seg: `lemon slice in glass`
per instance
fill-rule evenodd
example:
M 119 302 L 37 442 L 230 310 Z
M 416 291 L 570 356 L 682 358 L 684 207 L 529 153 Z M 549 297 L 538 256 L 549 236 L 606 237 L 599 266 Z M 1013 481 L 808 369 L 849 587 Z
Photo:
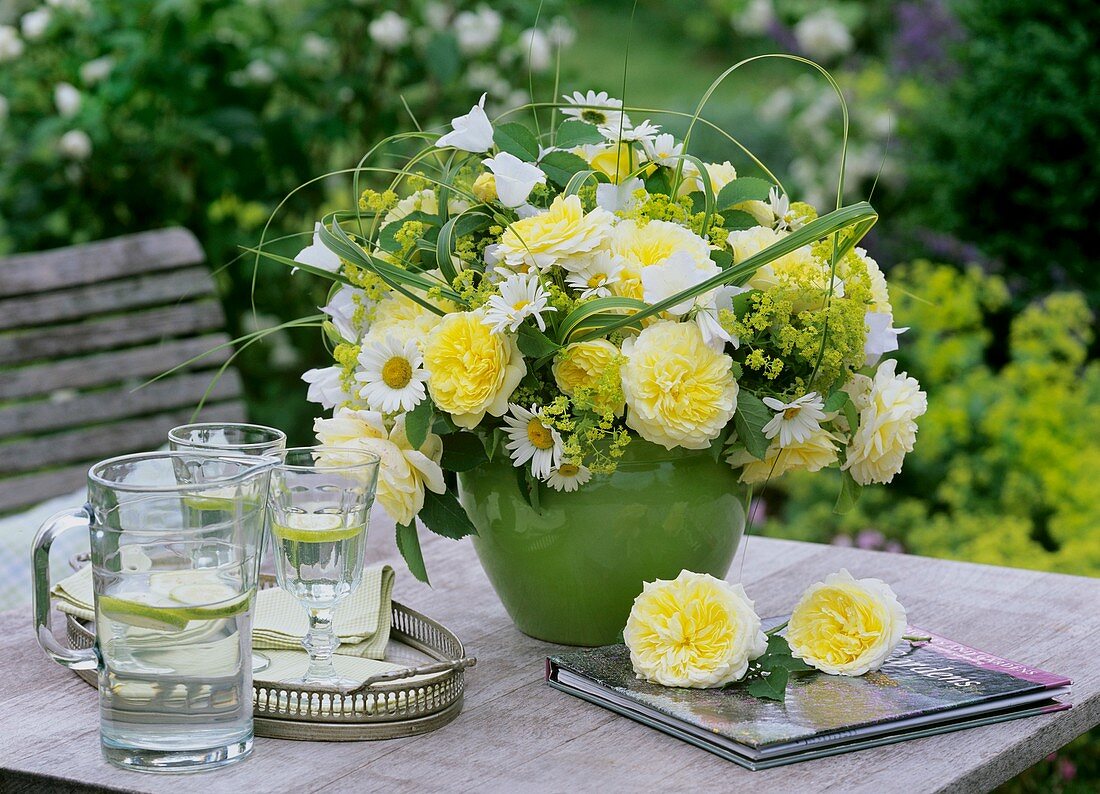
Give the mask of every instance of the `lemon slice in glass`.
M 344 523 L 342 516 L 327 514 L 291 513 L 272 521 L 272 533 L 281 540 L 310 543 L 322 543 L 335 542 L 355 537 L 364 530 L 364 526 L 360 524 L 348 526 Z

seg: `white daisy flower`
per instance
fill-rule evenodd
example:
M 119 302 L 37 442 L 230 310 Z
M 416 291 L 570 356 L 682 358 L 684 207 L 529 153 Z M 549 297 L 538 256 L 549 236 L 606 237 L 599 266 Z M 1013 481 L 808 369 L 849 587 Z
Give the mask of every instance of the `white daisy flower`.
M 625 127 L 620 131 L 618 125 L 600 125 L 599 130 L 610 142 L 621 141 L 633 141 L 640 142 L 644 145 L 652 141 L 660 131 L 660 127 L 651 123 L 648 118 L 640 124 L 634 127 Z
M 547 482 L 550 486 L 559 491 L 573 492 L 591 479 L 591 472 L 586 466 L 564 462 L 550 472 Z
M 510 404 L 510 413 L 503 417 L 507 427 L 505 431 L 510 439 L 506 445 L 514 465 L 519 468 L 530 461 L 533 476 L 545 481 L 554 470 L 560 467 L 563 443 L 558 431 L 546 425 L 533 405 L 530 411 L 515 404 Z
M 666 132 L 655 137 L 650 141 L 642 143 L 649 160 L 659 165 L 670 167 L 676 167 L 683 152 L 683 145 L 676 142 L 674 136 Z
M 624 129 L 631 126 L 628 118 L 621 112 L 622 104 L 621 100 L 610 97 L 605 91 L 595 92 L 590 90 L 586 93 L 575 92 L 571 95 L 563 95 L 563 99 L 575 107 L 561 108 L 563 115 L 598 126 L 612 127 L 617 130 L 621 125 Z
M 423 357 L 414 338 L 403 343 L 389 334 L 384 340 L 378 340 L 371 344 L 365 344 L 358 358 L 360 368 L 356 375 L 356 379 L 366 384 L 360 389 L 360 396 L 367 402 L 371 409 L 388 413 L 408 412 L 417 406 L 426 396 L 425 383 L 429 376 L 423 365 Z
M 603 251 L 590 256 L 580 258 L 562 264 L 570 271 L 566 277 L 567 284 L 580 292 L 582 299 L 597 297 L 607 297 L 612 294 L 610 288 L 621 280 L 624 265 L 622 261 Z
M 774 228 L 782 231 L 789 230 L 793 231 L 801 226 L 801 220 L 791 211 L 789 198 L 786 194 L 780 195 L 777 187 L 773 186 L 769 192 L 769 207 L 775 218 Z
M 769 408 L 777 413 L 762 429 L 766 438 L 772 439 L 778 436 L 780 447 L 787 447 L 794 443 L 803 443 L 820 429 L 820 422 L 825 419 L 823 399 L 815 392 L 810 392 L 788 403 L 766 396 L 762 401 Z
M 536 275 L 518 273 L 507 277 L 499 284 L 499 294 L 491 296 L 487 303 L 488 309 L 483 319 L 484 324 L 490 326 L 495 333 L 501 333 L 505 330 L 516 332 L 526 317 L 534 317 L 540 330 L 545 331 L 546 325 L 541 313 L 557 310 L 547 305 L 549 296 Z

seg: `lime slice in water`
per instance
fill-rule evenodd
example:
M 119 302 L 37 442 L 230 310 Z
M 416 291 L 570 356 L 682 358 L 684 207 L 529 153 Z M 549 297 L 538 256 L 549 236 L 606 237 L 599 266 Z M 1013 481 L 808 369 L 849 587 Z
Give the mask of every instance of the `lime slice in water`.
M 99 611 L 108 619 L 131 626 L 168 632 L 181 631 L 191 620 L 182 615 L 175 609 L 158 606 L 130 598 L 124 598 L 102 594 L 98 599 Z
M 150 592 L 127 593 L 123 596 L 103 595 L 99 597 L 100 612 L 109 619 L 132 626 L 163 631 L 180 631 L 190 622 L 227 618 L 245 611 L 249 607 L 250 593 L 243 593 L 217 580 L 212 572 L 199 570 L 158 573 L 150 576 Z
M 272 521 L 272 531 L 277 538 L 296 542 L 315 543 L 336 542 L 354 537 L 364 530 L 363 524 L 348 526 L 344 524 L 342 516 L 326 514 L 289 513 L 279 521 Z

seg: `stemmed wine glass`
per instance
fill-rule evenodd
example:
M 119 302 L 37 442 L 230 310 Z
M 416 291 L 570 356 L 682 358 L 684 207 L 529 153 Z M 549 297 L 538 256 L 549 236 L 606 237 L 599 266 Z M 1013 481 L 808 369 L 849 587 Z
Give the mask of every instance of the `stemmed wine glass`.
M 310 657 L 306 674 L 292 683 L 348 688 L 360 683 L 337 676 L 332 657 L 340 642 L 332 626 L 334 608 L 361 584 L 369 516 L 374 497 L 380 461 L 378 456 L 362 450 L 317 446 L 287 449 L 283 454 L 282 463 L 273 470 L 269 500 L 270 527 L 273 538 L 276 575 L 279 585 L 299 601 L 308 614 L 309 630 L 302 642 Z
M 172 428 L 168 435 L 170 450 L 175 451 L 219 451 L 239 455 L 271 456 L 278 457 L 286 447 L 286 436 L 283 431 L 266 426 L 243 423 L 224 423 L 210 422 L 185 424 Z M 260 672 L 268 668 L 271 662 L 265 654 L 252 651 L 252 673 Z M 263 540 L 257 555 L 263 556 Z M 266 537 L 266 529 L 262 534 Z

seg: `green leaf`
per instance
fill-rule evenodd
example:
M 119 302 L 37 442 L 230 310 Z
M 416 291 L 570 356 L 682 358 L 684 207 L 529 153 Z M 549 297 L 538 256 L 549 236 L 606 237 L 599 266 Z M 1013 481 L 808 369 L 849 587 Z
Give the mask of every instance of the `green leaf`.
M 717 207 L 719 212 L 732 207 L 743 202 L 752 200 L 767 201 L 772 184 L 766 180 L 754 177 L 743 177 L 734 180 L 724 186 L 719 193 L 717 200 Z
M 483 444 L 488 461 L 494 460 L 499 449 L 504 441 L 505 434 L 503 428 L 497 427 L 492 430 L 483 440 Z
M 645 180 L 645 189 L 651 194 L 658 193 L 666 195 L 671 195 L 671 187 L 669 179 L 669 171 L 665 168 L 658 168 L 649 178 Z
M 453 539 L 459 539 L 468 535 L 477 535 L 476 529 L 453 493 L 448 490 L 440 494 L 425 489 L 425 503 L 418 516 L 428 529 L 441 536 Z
M 454 233 L 456 237 L 466 236 L 489 228 L 493 222 L 493 217 L 485 211 L 480 211 L 472 208 L 465 211 L 457 217 L 454 227 Z
M 721 458 L 722 452 L 727 440 L 727 435 L 726 428 L 723 429 L 710 444 L 709 451 L 714 462 L 717 463 Z
M 770 442 L 763 434 L 763 426 L 771 420 L 773 414 L 756 395 L 742 389 L 738 395 L 737 406 L 734 421 L 738 437 L 750 454 L 759 459 L 765 458 Z
M 824 412 L 829 413 L 841 410 L 850 399 L 847 392 L 838 389 L 827 398 L 824 404 Z
M 436 434 L 442 436 L 456 432 L 458 428 L 451 419 L 449 415 L 444 412 L 437 412 L 432 427 L 432 431 Z
M 786 687 L 789 677 L 789 673 L 786 669 L 778 668 L 754 680 L 750 681 L 747 687 L 748 693 L 755 697 L 783 702 L 785 698 Z
M 863 486 L 856 482 L 851 475 L 849 471 L 841 471 L 841 489 L 836 503 L 834 507 L 834 513 L 839 514 L 844 514 L 852 510 L 857 503 L 862 493 Z
M 395 236 L 407 222 L 424 222 L 430 226 L 438 223 L 438 217 L 421 211 L 415 211 L 406 216 L 399 221 L 392 222 L 383 227 L 378 236 L 378 246 L 388 252 L 396 252 L 401 248 L 401 244 L 396 241 Z
M 426 397 L 421 402 L 405 415 L 405 428 L 406 436 L 412 448 L 419 449 L 425 442 L 431 425 L 434 412 L 434 407 L 430 397 Z
M 455 37 L 449 33 L 439 32 L 431 39 L 426 49 L 427 66 L 430 73 L 440 82 L 445 84 L 453 81 L 461 71 L 462 63 L 462 57 Z
M 741 210 L 729 209 L 725 209 L 720 211 L 723 218 L 723 227 L 729 230 L 734 231 L 748 229 L 761 225 L 757 219 L 749 213 Z
M 716 249 L 710 252 L 710 257 L 720 268 L 725 269 L 732 265 L 732 253 L 727 250 L 720 249 Z
M 534 162 L 538 159 L 539 148 L 536 138 L 528 128 L 515 122 L 498 125 L 494 131 L 494 143 L 502 151 L 507 152 L 526 162 Z
M 603 143 L 605 139 L 596 126 L 577 120 L 566 120 L 558 127 L 555 136 L 555 146 L 564 149 L 570 149 L 582 145 Z
M 414 521 L 407 525 L 398 524 L 396 528 L 396 544 L 410 571 L 416 579 L 430 585 L 419 540 L 417 529 Z
M 517 342 L 520 351 L 527 357 L 537 359 L 552 355 L 561 347 L 532 325 L 523 325 L 519 328 Z
M 571 178 L 578 173 L 588 169 L 588 163 L 580 157 L 570 152 L 555 151 L 544 156 L 538 164 L 541 169 L 551 181 L 560 186 L 566 186 Z
M 473 469 L 489 460 L 484 445 L 481 440 L 476 434 L 468 432 L 457 432 L 446 436 L 443 442 L 443 450 L 440 464 L 444 469 L 455 472 L 466 471 Z

